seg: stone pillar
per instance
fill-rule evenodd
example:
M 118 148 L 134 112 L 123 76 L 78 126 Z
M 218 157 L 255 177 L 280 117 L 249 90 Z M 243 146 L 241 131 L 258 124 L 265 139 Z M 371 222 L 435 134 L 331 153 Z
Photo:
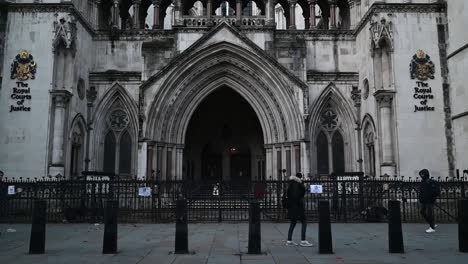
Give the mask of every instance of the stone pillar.
M 267 180 L 273 180 L 273 174 L 274 170 L 273 165 L 273 151 L 272 147 L 265 147 L 266 153 L 266 162 L 265 160 L 266 166 L 266 170 L 265 175 Z
M 211 22 L 212 14 L 212 0 L 207 0 L 207 8 L 206 6 L 207 12 L 207 18 L 208 22 Z
M 361 90 L 356 86 L 352 86 L 351 97 L 354 103 L 354 105 L 356 109 L 356 114 L 357 120 L 361 120 Z M 361 173 L 363 170 L 363 166 L 362 151 L 363 149 L 362 144 L 362 140 L 361 125 L 360 121 L 357 121 L 355 130 L 357 131 L 358 143 L 358 154 L 359 156 L 357 161 L 359 166 L 358 168 Z
M 300 151 L 301 161 L 300 159 L 301 165 L 301 170 L 304 174 L 305 175 L 309 175 L 310 173 L 310 155 L 309 157 L 310 152 L 307 147 L 307 146 L 306 142 L 300 142 Z
M 64 146 L 65 116 L 65 111 L 67 107 L 69 101 L 72 95 L 69 91 L 65 90 L 51 90 L 54 112 L 53 140 L 52 141 L 52 160 L 50 164 L 49 171 L 49 175 L 53 176 L 60 175 L 64 176 Z
M 330 174 L 334 172 L 333 159 L 333 150 L 332 141 L 330 138 L 328 141 L 328 153 L 329 169 L 329 174 Z M 318 152 L 317 155 L 319 155 Z
M 140 23 L 139 18 L 140 8 L 141 0 L 132 0 L 134 10 L 133 19 L 133 24 L 135 29 L 140 29 Z
M 291 0 L 289 1 L 290 9 L 290 15 L 289 17 L 290 21 L 289 25 L 289 29 L 295 30 L 296 29 L 295 20 L 295 12 L 296 0 Z
M 95 28 L 99 28 L 100 17 L 99 16 L 99 9 L 101 4 L 101 0 L 95 0 L 94 3 L 94 18 L 93 20 Z
M 119 2 L 118 0 L 114 0 L 113 3 L 114 5 L 112 15 L 112 27 L 119 28 L 119 23 L 120 13 L 119 6 Z
M 275 7 L 274 0 L 268 0 L 267 3 L 266 14 L 267 22 L 266 20 L 266 25 L 273 26 L 275 25 Z
M 176 148 L 176 152 L 175 161 L 176 159 L 175 168 L 175 176 L 177 180 L 182 180 L 183 178 L 183 146 L 177 146 Z
M 330 8 L 330 13 L 331 29 L 336 29 L 336 1 L 332 0 L 330 2 L 329 0 Z
M 394 155 L 394 140 L 393 133 L 394 127 L 393 123 L 392 104 L 395 91 L 386 91 L 382 90 L 375 93 L 374 94 L 378 107 L 380 113 L 379 117 L 380 131 L 380 139 L 382 155 L 381 170 L 381 176 L 386 174 L 392 176 L 396 175 L 396 167 Z
M 184 23 L 184 21 L 182 17 L 183 16 L 182 12 L 183 8 L 183 2 L 180 0 L 175 0 L 174 5 L 174 25 L 178 26 L 182 26 Z
M 159 29 L 161 24 L 160 21 L 160 8 L 161 0 L 153 0 L 152 3 L 154 7 L 153 25 L 152 28 L 155 29 Z
M 242 1 L 240 0 L 236 0 L 236 25 L 241 25 L 242 23 L 241 19 L 243 18 L 241 16 L 242 12 Z
M 316 9 L 315 11 L 316 0 L 310 0 L 308 1 L 309 5 L 310 12 L 309 19 L 309 29 L 314 29 L 316 28 L 316 24 L 315 22 L 316 18 L 315 15 Z
M 164 149 L 162 145 L 157 145 L 156 158 L 156 163 L 155 174 L 156 180 L 161 181 L 164 179 L 165 179 L 163 175 L 163 153 Z
M 146 179 L 151 179 L 155 180 L 153 177 L 153 172 L 152 174 L 153 166 L 153 161 L 154 143 L 152 142 L 148 142 L 147 147 L 147 160 L 146 158 L 147 165 L 146 175 Z
M 354 27 L 356 23 L 357 15 L 356 16 L 355 1 L 353 0 L 348 0 L 350 11 L 350 28 L 354 28 Z

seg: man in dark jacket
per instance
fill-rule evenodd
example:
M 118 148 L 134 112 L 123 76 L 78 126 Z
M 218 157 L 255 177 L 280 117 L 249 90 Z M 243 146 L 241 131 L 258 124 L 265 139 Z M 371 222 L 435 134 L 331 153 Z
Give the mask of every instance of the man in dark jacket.
M 298 245 L 292 241 L 292 235 L 297 222 L 298 221 L 302 221 L 301 239 L 300 246 L 308 247 L 313 246 L 311 243 L 306 240 L 306 229 L 307 227 L 304 209 L 304 203 L 305 187 L 302 182 L 302 174 L 297 172 L 296 176 L 291 176 L 289 179 L 289 183 L 287 193 L 287 200 L 288 216 L 290 220 L 290 225 L 288 233 L 288 239 L 286 245 Z
M 434 206 L 436 199 L 439 194 L 438 185 L 434 180 L 430 179 L 429 171 L 426 169 L 422 169 L 419 173 L 422 179 L 421 184 L 420 182 L 419 200 L 421 204 L 421 209 L 420 213 L 429 225 L 429 227 L 426 231 L 426 233 L 431 233 L 435 232 L 436 226 L 434 222 Z

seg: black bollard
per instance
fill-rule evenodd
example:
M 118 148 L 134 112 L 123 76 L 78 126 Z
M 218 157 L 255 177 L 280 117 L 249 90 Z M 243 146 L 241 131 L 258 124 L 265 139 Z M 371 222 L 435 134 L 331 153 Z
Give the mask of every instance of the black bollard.
M 29 254 L 45 254 L 46 226 L 46 200 L 35 200 L 34 205 L 32 221 L 32 226 L 30 240 Z
M 318 210 L 319 208 L 319 253 L 322 254 L 333 254 L 332 239 L 330 216 L 329 202 L 327 201 L 321 201 L 320 200 Z
M 103 254 L 117 254 L 117 241 L 118 227 L 117 223 L 118 207 L 118 200 L 108 200 L 106 205 L 104 219 L 105 226 L 104 229 L 103 252 Z
M 248 254 L 261 254 L 261 234 L 260 211 L 260 206 L 259 202 L 251 202 L 249 208 L 249 231 L 248 250 Z
M 389 249 L 389 253 L 404 253 L 403 237 L 402 232 L 401 214 L 400 207 L 400 201 L 389 201 L 388 222 Z
M 189 254 L 188 247 L 188 226 L 187 209 L 187 205 L 186 200 L 178 200 L 176 206 L 176 223 L 175 246 L 175 254 Z
M 461 252 L 468 253 L 468 200 L 459 200 L 458 203 L 458 229 L 459 247 L 459 251 Z

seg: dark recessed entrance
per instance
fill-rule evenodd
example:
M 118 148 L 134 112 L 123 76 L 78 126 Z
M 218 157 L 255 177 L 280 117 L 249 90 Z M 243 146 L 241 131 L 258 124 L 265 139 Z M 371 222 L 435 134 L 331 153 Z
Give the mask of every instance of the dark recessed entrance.
M 208 95 L 196 109 L 188 125 L 184 155 L 184 175 L 187 179 L 201 181 L 233 181 L 240 182 L 264 178 L 264 170 L 265 159 L 262 129 L 256 114 L 248 102 L 238 93 L 227 87 L 223 87 Z

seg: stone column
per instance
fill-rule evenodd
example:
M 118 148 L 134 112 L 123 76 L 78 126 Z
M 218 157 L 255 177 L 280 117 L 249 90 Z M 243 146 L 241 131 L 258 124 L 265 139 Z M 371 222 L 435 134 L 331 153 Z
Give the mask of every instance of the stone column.
M 212 0 L 207 0 L 207 5 L 206 10 L 207 8 L 207 14 L 206 14 L 208 22 L 211 22 L 212 14 Z
M 266 153 L 266 170 L 265 175 L 267 180 L 272 180 L 274 179 L 273 176 L 274 169 L 273 164 L 273 151 L 272 147 L 265 147 Z
M 267 22 L 266 20 L 266 25 L 270 26 L 274 26 L 275 24 L 275 9 L 274 0 L 268 0 L 267 3 L 266 14 Z
M 141 0 L 132 0 L 134 10 L 133 19 L 133 24 L 135 29 L 140 29 L 140 25 L 139 16 Z
M 380 139 L 382 155 L 381 170 L 381 176 L 386 174 L 392 176 L 396 175 L 396 167 L 394 155 L 394 146 L 393 133 L 394 127 L 393 123 L 392 106 L 395 91 L 386 91 L 382 90 L 375 93 L 374 94 L 378 107 L 380 113 L 379 117 L 380 131 Z
M 99 24 L 100 20 L 99 15 L 99 9 L 101 4 L 101 0 L 95 0 L 94 3 L 94 11 L 93 9 L 94 15 L 93 23 L 95 27 L 95 28 L 99 28 Z
M 330 8 L 330 13 L 331 29 L 336 29 L 336 1 L 332 0 L 330 2 L 329 0 Z
M 242 20 L 241 14 L 242 16 L 242 1 L 240 0 L 236 0 L 236 25 L 241 25 L 242 23 L 241 18 Z
M 184 23 L 184 21 L 182 17 L 183 16 L 182 12 L 183 8 L 183 2 L 180 0 L 175 0 L 174 5 L 174 25 L 177 26 L 182 26 Z
M 120 13 L 119 6 L 119 2 L 118 0 L 114 0 L 113 3 L 114 4 L 112 16 L 112 27 L 119 28 L 119 23 Z
M 310 173 L 310 150 L 308 149 L 307 144 L 306 142 L 300 142 L 300 155 L 301 161 L 300 159 L 301 165 L 301 170 L 304 174 L 305 175 L 309 175 Z
M 316 0 L 310 0 L 308 1 L 309 5 L 310 12 L 309 19 L 309 29 L 315 29 L 316 27 L 315 19 L 316 21 L 315 15 L 316 9 L 315 11 Z
M 178 146 L 174 149 L 176 149 L 176 154 L 175 158 L 176 162 L 175 171 L 175 176 L 177 180 L 182 180 L 183 178 L 183 146 Z
M 354 28 L 355 22 L 356 24 L 356 18 L 357 20 L 355 5 L 354 0 L 348 0 L 350 11 L 350 28 Z
M 329 169 L 329 174 L 333 173 L 334 172 L 333 157 L 333 150 L 332 141 L 329 137 L 328 142 L 328 153 Z M 318 152 L 317 155 L 319 155 Z
M 154 143 L 152 142 L 148 142 L 147 147 L 147 158 L 146 160 L 147 164 L 146 169 L 147 167 L 146 174 L 146 179 L 153 179 L 153 172 L 152 174 L 153 166 L 153 161 Z
M 65 90 L 53 90 L 49 92 L 51 93 L 52 97 L 54 112 L 53 141 L 52 139 L 52 160 L 50 164 L 49 171 L 49 175 L 53 176 L 60 175 L 64 176 L 64 150 L 65 112 L 69 101 L 72 95 L 69 91 Z
M 156 163 L 155 174 L 156 180 L 162 181 L 162 180 L 166 178 L 163 175 L 163 161 L 164 161 L 163 157 L 163 153 L 164 149 L 162 145 L 157 145 L 156 158 Z
M 361 90 L 356 86 L 352 86 L 351 97 L 354 103 L 354 105 L 356 109 L 356 116 L 358 121 L 356 121 L 356 126 L 355 130 L 357 131 L 358 143 L 358 157 L 359 155 L 357 162 L 358 162 L 359 170 L 361 173 L 363 171 L 363 167 L 362 150 L 363 149 L 362 144 L 362 143 L 361 122 L 360 124 L 361 116 Z
M 152 3 L 154 7 L 153 25 L 152 28 L 155 29 L 159 29 L 161 24 L 160 21 L 160 8 L 161 0 L 153 0 Z
M 295 30 L 296 29 L 295 20 L 295 12 L 296 0 L 289 0 L 290 10 L 290 18 L 289 16 L 290 21 L 289 25 L 289 29 Z

